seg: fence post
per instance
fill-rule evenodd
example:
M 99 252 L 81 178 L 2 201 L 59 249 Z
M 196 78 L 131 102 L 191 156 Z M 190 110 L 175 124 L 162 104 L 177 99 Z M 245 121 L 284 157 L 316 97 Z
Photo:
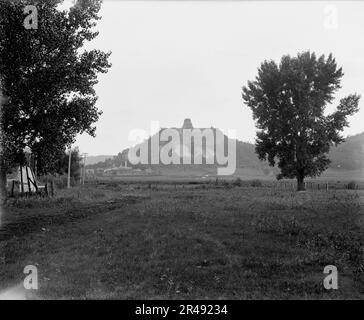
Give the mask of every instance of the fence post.
M 329 189 L 329 185 L 327 181 L 326 183 L 326 191 L 330 190 Z
M 54 196 L 54 182 L 55 181 L 51 180 L 50 188 L 50 192 L 52 197 Z

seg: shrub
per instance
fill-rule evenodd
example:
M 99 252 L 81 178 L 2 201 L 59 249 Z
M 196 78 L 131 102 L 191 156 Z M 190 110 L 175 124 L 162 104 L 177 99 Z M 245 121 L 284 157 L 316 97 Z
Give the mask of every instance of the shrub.
M 232 186 L 238 186 L 238 187 L 242 186 L 242 181 L 238 176 L 238 178 L 234 180 L 232 184 L 234 185 Z
M 262 182 L 260 180 L 256 179 L 251 181 L 251 186 L 254 187 L 262 187 Z
M 350 183 L 349 181 L 347 188 L 351 190 L 356 190 L 357 188 L 357 183 L 355 181 L 351 181 Z
M 223 179 L 221 183 L 224 188 L 230 188 L 233 186 L 228 182 L 230 181 L 224 180 Z

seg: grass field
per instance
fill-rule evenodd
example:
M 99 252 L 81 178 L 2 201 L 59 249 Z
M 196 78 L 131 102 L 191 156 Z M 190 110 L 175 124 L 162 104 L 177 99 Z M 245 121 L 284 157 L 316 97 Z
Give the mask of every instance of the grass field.
M 281 185 L 291 186 L 290 189 L 296 188 L 296 181 L 291 179 L 283 179 L 277 182 L 274 175 L 264 175 L 262 170 L 257 170 L 250 168 L 238 168 L 233 176 L 216 177 L 216 169 L 203 170 L 198 168 L 185 169 L 181 168 L 164 168 L 163 174 L 156 174 L 109 176 L 105 177 L 99 176 L 88 176 L 90 182 L 101 182 L 130 183 L 183 183 L 196 182 L 200 183 L 215 182 L 217 177 L 220 181 L 233 181 L 239 178 L 248 186 L 252 180 L 258 180 L 267 186 Z M 351 182 L 355 182 L 359 189 L 364 189 L 364 170 L 339 170 L 327 169 L 321 176 L 314 178 L 305 178 L 308 190 L 312 188 L 316 189 L 319 183 L 323 188 L 326 183 L 329 184 L 329 188 L 340 189 L 346 189 L 347 184 Z M 66 187 L 66 177 L 64 177 L 62 185 Z
M 205 184 L 160 184 L 150 186 L 146 183 L 124 184 L 107 182 L 59 191 L 54 199 L 13 199 L 3 210 L 1 218 L 0 241 L 0 290 L 9 289 L 33 299 L 65 298 L 88 299 L 227 299 L 313 299 L 364 298 L 364 190 L 317 190 L 300 193 L 263 187 Z M 23 268 L 30 264 L 37 266 L 39 275 L 39 290 L 22 293 Z M 336 265 L 339 273 L 339 289 L 327 291 L 323 286 L 325 265 Z

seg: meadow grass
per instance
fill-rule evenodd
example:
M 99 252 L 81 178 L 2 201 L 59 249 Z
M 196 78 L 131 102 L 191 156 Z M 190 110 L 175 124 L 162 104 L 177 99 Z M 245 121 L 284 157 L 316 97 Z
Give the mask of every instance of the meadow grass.
M 364 295 L 364 225 L 363 206 L 364 190 L 317 190 L 298 193 L 292 190 L 279 190 L 262 186 L 243 186 L 239 183 L 221 184 L 159 184 L 154 186 L 144 183 L 130 185 L 115 182 L 98 184 L 58 191 L 56 197 L 51 199 L 18 199 L 10 201 L 3 211 L 0 233 L 0 290 L 23 282 L 23 267 L 30 264 L 37 265 L 39 275 L 39 290 L 32 293 L 32 298 L 121 299 L 339 299 L 362 299 Z M 339 273 L 339 289 L 327 291 L 323 286 L 325 265 L 336 265 Z

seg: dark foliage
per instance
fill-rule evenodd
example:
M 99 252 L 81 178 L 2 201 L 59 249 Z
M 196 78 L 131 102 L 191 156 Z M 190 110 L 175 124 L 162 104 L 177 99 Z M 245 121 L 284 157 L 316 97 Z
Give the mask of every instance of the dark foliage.
M 21 163 L 24 159 L 23 149 L 27 145 L 43 165 L 43 171 L 54 172 L 57 168 L 57 159 L 67 146 L 74 142 L 76 135 L 85 132 L 94 137 L 96 129 L 94 125 L 101 113 L 96 106 L 97 97 L 94 89 L 98 73 L 106 73 L 110 65 L 107 60 L 110 54 L 98 50 L 84 51 L 83 45 L 95 38 L 99 33 L 92 30 L 99 18 L 100 0 L 79 1 L 67 11 L 62 11 L 57 7 L 63 0 L 28 0 L 26 1 L 0 1 L 0 82 L 3 93 L 7 98 L 6 102 L 2 107 L 2 117 L 1 128 L 7 138 L 9 147 L 3 155 L 10 164 Z M 38 12 L 38 28 L 29 30 L 24 27 L 23 23 L 26 16 L 23 12 L 25 5 L 35 4 Z
M 340 88 L 340 83 L 343 76 L 342 69 L 337 67 L 337 63 L 330 53 L 327 58 L 323 55 L 317 58 L 315 54 L 310 52 L 303 52 L 295 57 L 283 56 L 279 65 L 272 61 L 264 61 L 258 70 L 258 75 L 254 81 L 249 81 L 247 86 L 243 87 L 243 100 L 252 111 L 258 129 L 256 141 L 256 151 L 260 160 L 267 160 L 272 167 L 277 163 L 281 171 L 276 178 L 297 178 L 299 190 L 303 188 L 303 181 L 306 176 L 314 177 L 319 175 L 328 168 L 330 161 L 327 155 L 332 145 L 337 145 L 345 140 L 339 133 L 348 125 L 347 117 L 357 112 L 360 96 L 353 94 L 341 99 L 336 111 L 328 115 L 324 115 L 325 107 L 333 101 L 335 92 Z

